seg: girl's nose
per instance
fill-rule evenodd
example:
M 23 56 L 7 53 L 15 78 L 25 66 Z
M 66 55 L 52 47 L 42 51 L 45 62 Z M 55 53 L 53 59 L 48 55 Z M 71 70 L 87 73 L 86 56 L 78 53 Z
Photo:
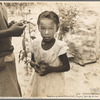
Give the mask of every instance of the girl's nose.
M 45 34 L 48 34 L 49 32 L 50 31 L 46 30 Z

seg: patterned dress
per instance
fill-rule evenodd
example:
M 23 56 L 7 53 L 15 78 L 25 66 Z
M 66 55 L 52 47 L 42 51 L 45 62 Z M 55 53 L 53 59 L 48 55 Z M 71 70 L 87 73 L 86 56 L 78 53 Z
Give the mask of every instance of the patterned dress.
M 44 76 L 39 76 L 35 71 L 32 77 L 30 82 L 31 88 L 30 96 L 33 97 L 51 97 L 60 96 L 64 96 L 65 90 L 65 74 L 64 72 L 56 73 L 58 72 L 54 73 L 50 73 Z M 37 63 L 41 61 L 45 61 L 43 62 L 50 64 L 48 65 L 54 67 L 61 66 L 62 64 L 62 63 L 59 58 L 59 56 L 66 53 L 68 48 L 65 42 L 61 41 L 57 39 L 56 39 L 55 43 L 49 50 L 45 50 L 41 47 L 41 43 L 42 39 L 35 39 L 32 44 L 31 49 L 32 47 L 31 52 L 35 54 L 34 55 L 35 60 Z

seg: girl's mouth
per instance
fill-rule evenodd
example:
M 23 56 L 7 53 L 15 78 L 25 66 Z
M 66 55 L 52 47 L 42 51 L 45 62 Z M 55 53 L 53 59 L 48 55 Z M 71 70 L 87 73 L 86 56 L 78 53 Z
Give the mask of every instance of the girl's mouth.
M 48 40 L 49 39 L 51 38 L 49 37 L 43 37 Z

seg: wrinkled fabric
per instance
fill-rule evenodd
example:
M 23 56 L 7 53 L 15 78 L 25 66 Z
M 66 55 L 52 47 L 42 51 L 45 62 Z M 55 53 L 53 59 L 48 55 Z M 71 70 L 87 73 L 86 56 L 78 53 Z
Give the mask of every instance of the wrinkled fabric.
M 13 50 L 12 44 L 11 41 L 11 37 L 8 37 L 4 38 L 0 38 L 0 57 L 10 54 Z M 0 30 L 4 30 L 8 28 L 8 25 L 7 20 L 8 20 L 7 16 L 7 12 L 4 5 L 2 4 L 0 4 Z
M 32 77 L 31 76 L 30 84 L 29 84 L 31 87 L 30 96 L 33 97 L 49 97 L 64 96 L 65 92 L 65 74 L 64 72 L 56 73 L 50 73 L 44 76 L 39 76 L 35 71 Z M 31 47 L 31 50 L 34 54 L 35 59 L 38 64 L 40 61 L 44 61 L 44 62 L 49 64 L 50 66 L 54 67 L 61 66 L 62 64 L 62 63 L 59 58 L 59 55 L 61 55 L 67 52 L 68 48 L 65 42 L 61 41 L 56 39 L 55 44 L 48 50 L 43 50 L 41 46 L 41 41 L 43 40 L 39 39 L 41 40 L 34 40 Z
M 4 69 L 0 71 L 0 97 L 20 97 L 21 96 L 21 92 L 17 79 L 17 75 L 16 70 L 15 61 L 13 53 L 12 54 L 4 57 L 0 57 L 0 67 L 6 67 Z
M 7 37 L 5 38 L 0 38 L 0 97 L 20 97 L 21 95 L 21 91 L 18 83 L 16 70 L 15 59 L 13 52 L 12 54 L 13 50 L 13 47 L 11 43 L 11 37 Z M 3 4 L 1 2 L 0 5 L 0 30 L 4 30 L 8 28 L 7 17 L 7 13 L 5 8 Z

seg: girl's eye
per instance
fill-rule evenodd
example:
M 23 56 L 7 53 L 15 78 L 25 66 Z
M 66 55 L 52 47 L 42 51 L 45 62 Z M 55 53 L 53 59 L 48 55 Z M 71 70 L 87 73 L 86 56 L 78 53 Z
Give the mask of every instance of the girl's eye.
M 51 32 L 53 29 L 54 28 L 50 28 Z
M 41 28 L 41 30 L 45 30 L 45 28 Z

